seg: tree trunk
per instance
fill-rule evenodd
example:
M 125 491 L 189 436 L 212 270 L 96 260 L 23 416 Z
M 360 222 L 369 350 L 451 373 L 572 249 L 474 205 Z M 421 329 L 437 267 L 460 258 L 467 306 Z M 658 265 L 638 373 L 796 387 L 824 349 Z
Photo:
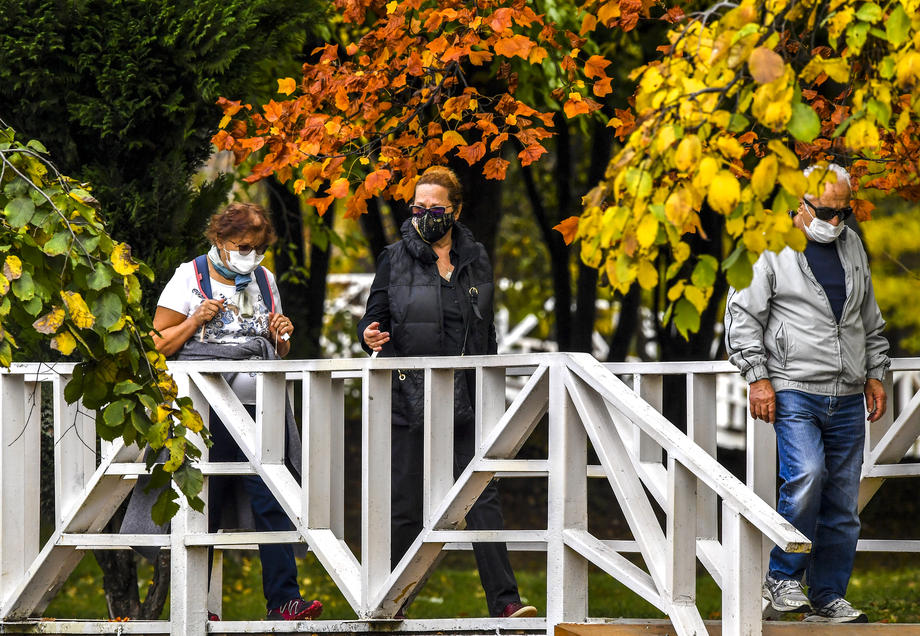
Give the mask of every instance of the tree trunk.
M 360 216 L 358 220 L 364 235 L 368 242 L 372 256 L 375 262 L 387 245 L 388 242 L 380 208 L 380 202 L 378 197 L 373 197 L 367 201 L 367 213 Z
M 326 283 L 330 264 L 331 243 L 327 242 L 324 248 L 320 248 L 314 241 L 311 245 L 310 252 L 309 279 L 306 286 L 306 294 L 304 299 L 306 303 L 306 314 L 301 333 L 304 337 L 305 353 L 306 358 L 322 358 L 322 352 L 320 342 L 325 314 Z M 322 222 L 327 229 L 331 229 L 334 218 L 334 211 L 331 207 L 322 218 Z

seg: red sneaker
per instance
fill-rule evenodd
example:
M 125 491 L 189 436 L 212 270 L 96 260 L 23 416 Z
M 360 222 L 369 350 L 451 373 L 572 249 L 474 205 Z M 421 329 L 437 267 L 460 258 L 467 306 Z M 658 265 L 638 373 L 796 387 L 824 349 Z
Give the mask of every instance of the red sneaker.
M 308 620 L 316 618 L 322 613 L 322 604 L 319 600 L 306 601 L 301 598 L 295 598 L 285 603 L 280 607 L 268 610 L 267 619 L 272 620 Z
M 212 612 L 208 611 L 208 620 L 211 621 L 220 621 L 220 617 L 216 614 Z
M 512 618 L 533 617 L 537 615 L 537 610 L 534 606 L 528 605 L 524 605 L 519 602 L 513 602 L 505 606 L 500 616 L 503 618 Z

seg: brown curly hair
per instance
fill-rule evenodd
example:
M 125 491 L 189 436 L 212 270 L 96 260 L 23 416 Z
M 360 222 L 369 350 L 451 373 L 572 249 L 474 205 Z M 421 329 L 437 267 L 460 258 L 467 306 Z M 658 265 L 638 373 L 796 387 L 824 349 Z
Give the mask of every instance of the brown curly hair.
M 463 201 L 462 188 L 455 172 L 449 168 L 442 166 L 430 166 L 422 175 L 416 183 L 416 189 L 419 185 L 432 184 L 442 186 L 447 190 L 449 200 L 456 210 L 462 206 Z
M 265 209 L 260 205 L 253 203 L 232 203 L 221 211 L 211 216 L 205 234 L 206 238 L 214 245 L 219 240 L 224 241 L 251 231 L 258 233 L 259 237 L 258 247 L 267 246 L 271 244 L 277 239 L 270 219 Z

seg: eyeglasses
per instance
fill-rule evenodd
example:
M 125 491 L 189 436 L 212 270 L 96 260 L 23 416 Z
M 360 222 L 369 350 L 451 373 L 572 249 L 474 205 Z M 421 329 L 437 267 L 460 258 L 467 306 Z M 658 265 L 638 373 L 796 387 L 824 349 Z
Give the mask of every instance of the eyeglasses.
M 434 217 L 440 217 L 447 213 L 447 209 L 454 206 L 435 206 L 428 208 L 418 205 L 413 204 L 408 207 L 413 216 L 422 216 L 426 213 L 430 213 Z
M 814 216 L 819 219 L 825 221 L 830 221 L 835 217 L 839 217 L 840 223 L 844 221 L 851 215 L 853 210 L 851 206 L 846 206 L 838 208 L 821 206 L 815 206 L 806 199 L 803 198 L 804 203 L 813 210 Z
M 227 242 L 234 244 L 237 248 L 237 251 L 243 256 L 247 255 L 254 250 L 255 250 L 258 255 L 264 254 L 267 248 L 267 245 L 257 246 L 246 244 L 239 244 L 234 241 L 228 239 Z

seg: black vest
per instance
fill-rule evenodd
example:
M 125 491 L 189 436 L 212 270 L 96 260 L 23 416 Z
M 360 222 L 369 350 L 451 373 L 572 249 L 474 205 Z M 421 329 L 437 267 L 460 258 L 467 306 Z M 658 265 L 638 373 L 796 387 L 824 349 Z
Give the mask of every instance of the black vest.
M 411 221 L 407 220 L 401 228 L 402 240 L 388 247 L 390 278 L 388 291 L 392 356 L 441 356 L 445 339 L 441 301 L 441 283 L 434 250 L 420 238 Z M 491 345 L 494 286 L 491 264 L 483 246 L 474 239 L 470 231 L 458 222 L 453 225 L 452 240 L 458 259 L 452 278 L 458 287 L 464 332 L 464 354 L 471 355 L 495 353 Z M 420 428 L 423 423 L 423 371 L 404 372 L 398 371 L 393 376 L 393 424 Z M 455 373 L 455 422 L 458 427 L 472 426 L 473 417 L 471 373 Z

